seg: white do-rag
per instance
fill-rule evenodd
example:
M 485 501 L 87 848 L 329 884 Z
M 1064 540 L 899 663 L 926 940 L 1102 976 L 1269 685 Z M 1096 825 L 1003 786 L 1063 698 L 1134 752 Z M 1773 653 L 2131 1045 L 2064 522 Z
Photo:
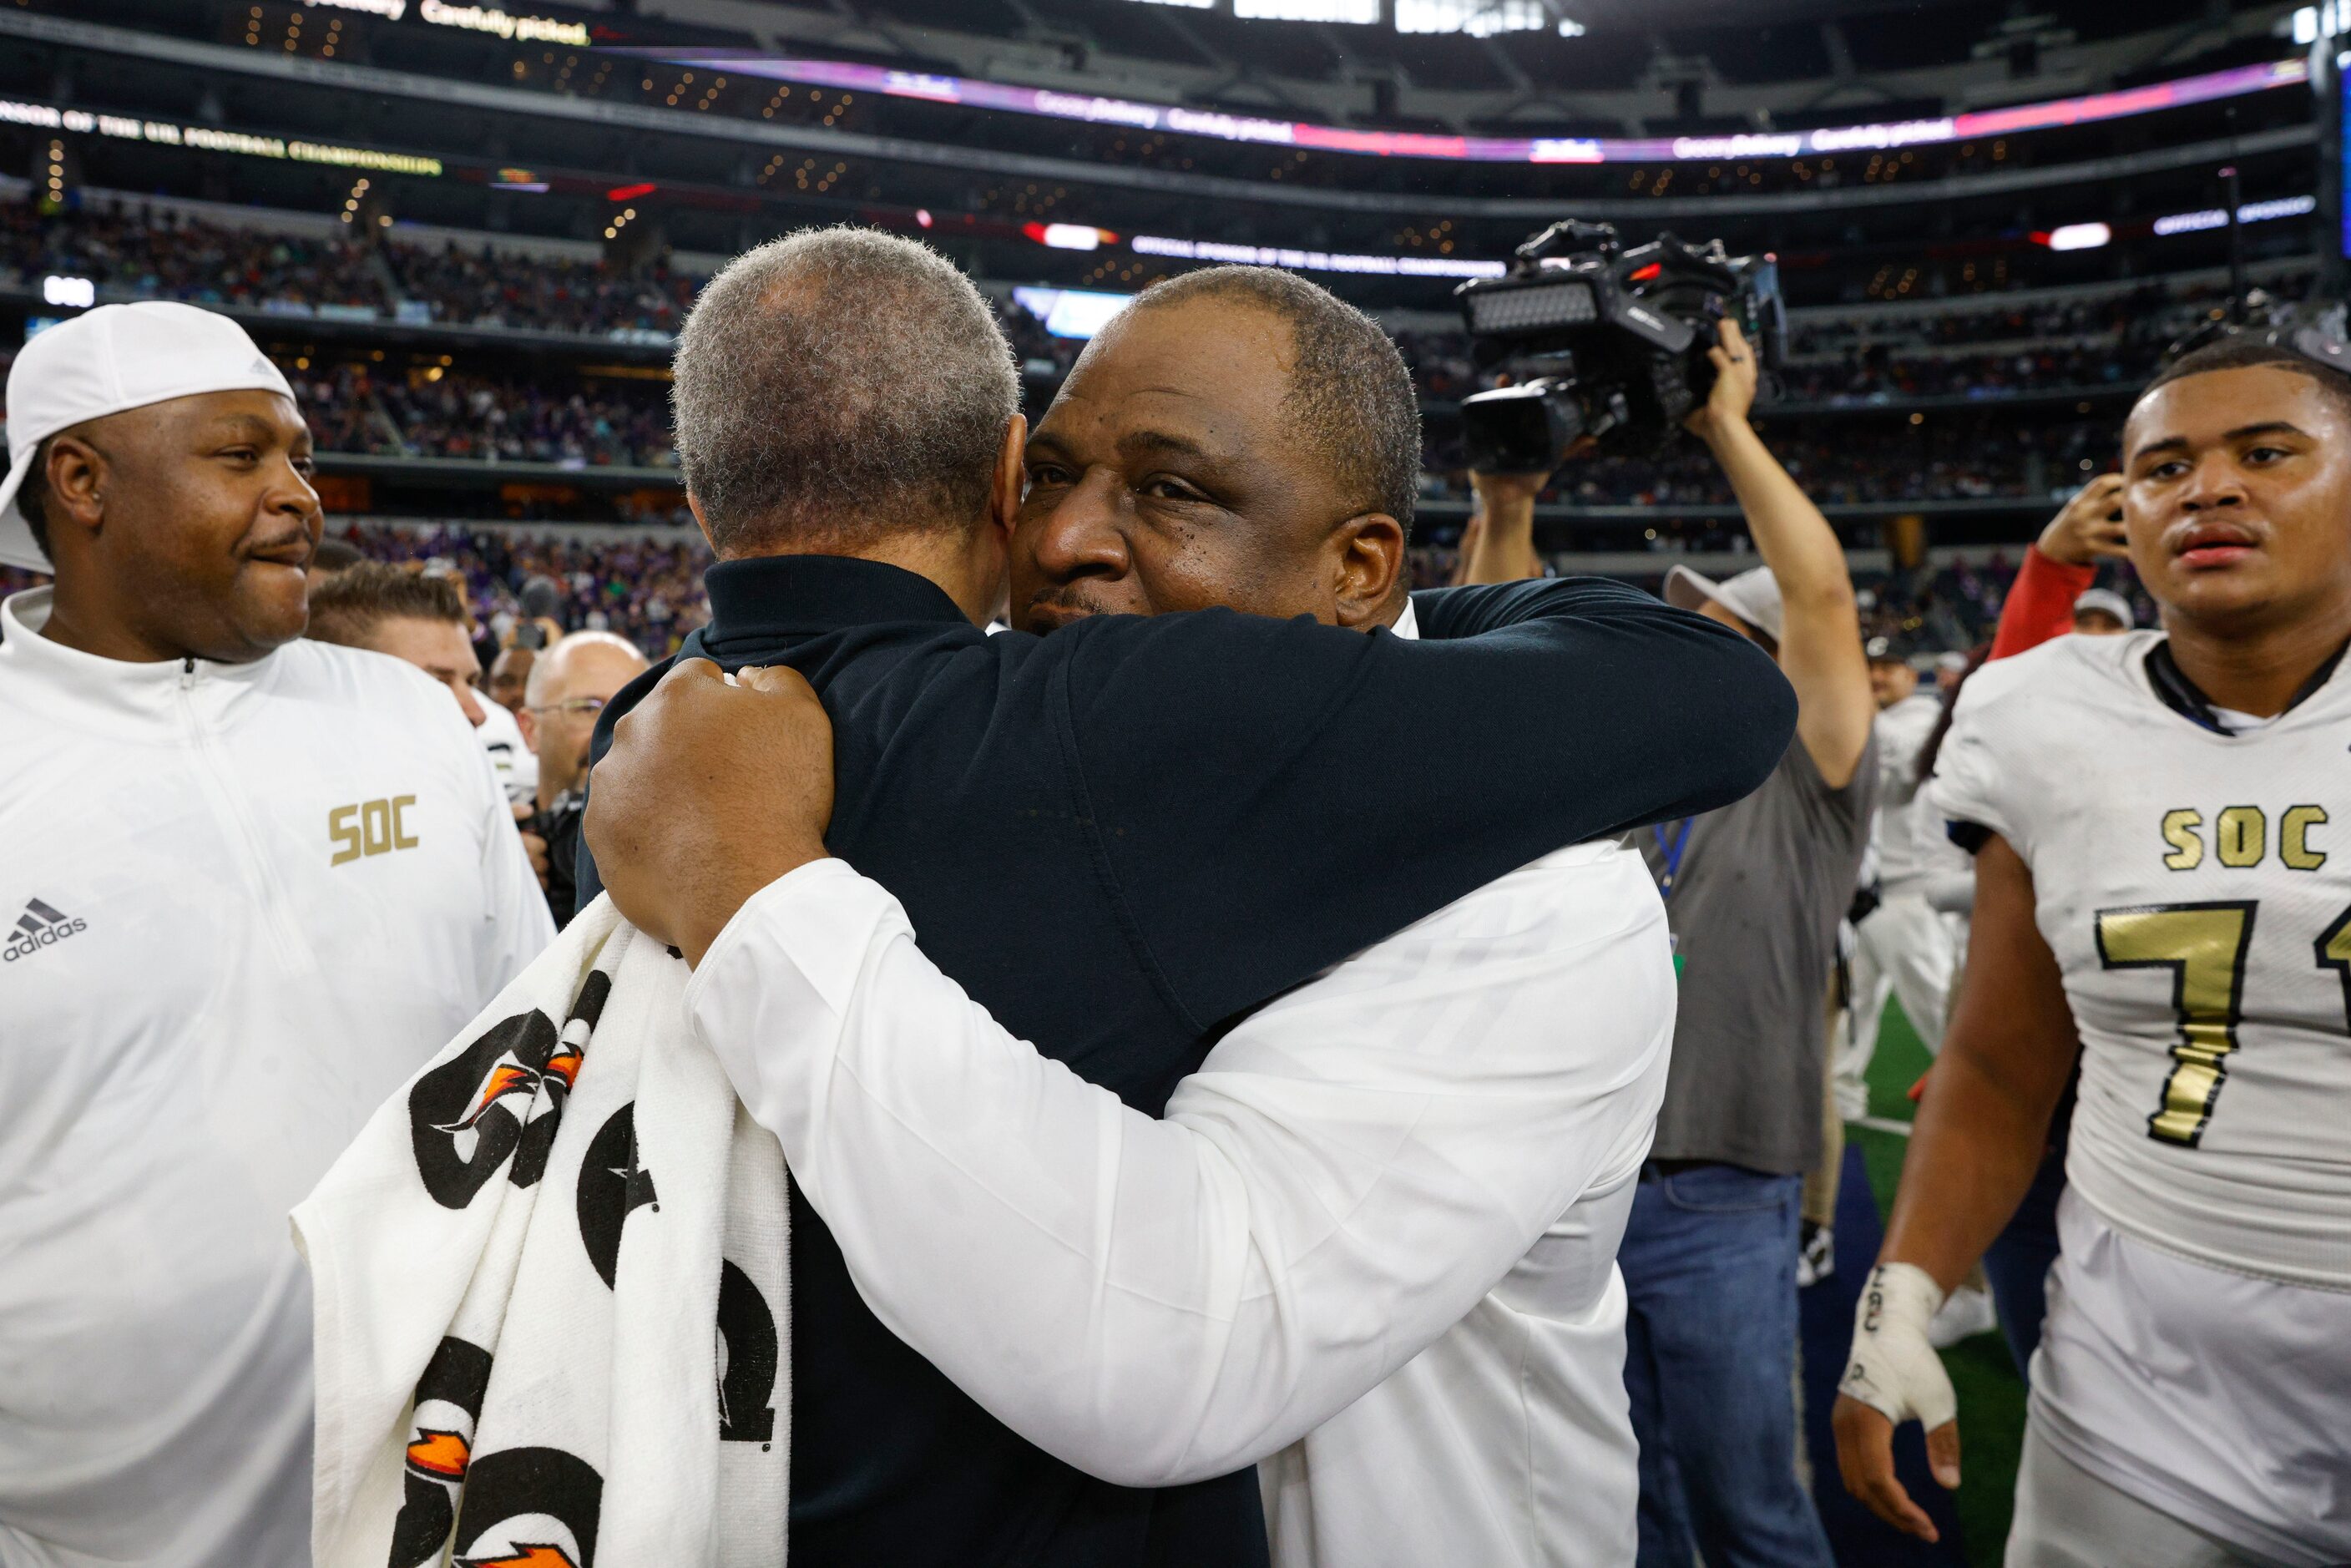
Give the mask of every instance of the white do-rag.
M 598 899 L 458 1037 L 374 1116 L 293 1218 L 314 1281 L 317 1419 L 313 1548 L 317 1568 L 528 1568 L 778 1567 L 785 1562 L 789 1479 L 789 1183 L 779 1145 L 745 1113 L 716 1059 L 690 1032 L 682 1004 L 688 967 Z

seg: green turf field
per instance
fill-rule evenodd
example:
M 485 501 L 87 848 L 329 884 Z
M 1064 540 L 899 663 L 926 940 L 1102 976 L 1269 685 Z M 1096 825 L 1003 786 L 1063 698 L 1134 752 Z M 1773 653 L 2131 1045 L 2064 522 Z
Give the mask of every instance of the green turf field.
M 2012 1367 L 2004 1342 L 1997 1333 L 1986 1333 L 1945 1352 L 1945 1360 L 1959 1399 L 1962 1480 L 1956 1500 L 1969 1561 L 1976 1568 L 1998 1568 L 2006 1534 L 2024 1419 L 2024 1390 Z M 1868 1076 L 1872 1117 L 1907 1123 L 1915 1111 L 1907 1092 L 1930 1061 L 1897 1004 L 1889 1002 Z M 1890 1207 L 1909 1140 L 1896 1134 L 1849 1124 L 1847 1137 L 1862 1150 L 1882 1218 Z

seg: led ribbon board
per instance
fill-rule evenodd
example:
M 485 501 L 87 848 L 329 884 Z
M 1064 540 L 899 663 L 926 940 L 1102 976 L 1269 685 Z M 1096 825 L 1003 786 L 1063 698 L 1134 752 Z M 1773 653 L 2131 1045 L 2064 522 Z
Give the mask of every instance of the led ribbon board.
M 2304 83 L 2308 65 L 2300 57 L 2214 72 L 2141 88 L 1924 120 L 1771 132 L 1654 139 L 1566 138 L 1505 139 L 1364 131 L 1036 89 L 842 61 L 762 57 L 705 49 L 624 51 L 677 65 L 709 66 L 746 75 L 940 103 L 1245 142 L 1378 156 L 1531 164 L 1589 164 L 1798 157 L 1933 144 L 2113 120 Z
M 60 109 L 42 103 L 0 99 L 0 122 L 213 152 L 429 177 L 441 176 L 444 167 L 438 158 L 381 150 L 243 132 L 161 120 Z

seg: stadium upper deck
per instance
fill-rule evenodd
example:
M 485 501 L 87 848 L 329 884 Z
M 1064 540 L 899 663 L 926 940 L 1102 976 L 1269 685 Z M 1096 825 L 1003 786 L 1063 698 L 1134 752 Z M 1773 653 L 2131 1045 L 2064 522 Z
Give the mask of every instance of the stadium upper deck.
M 1322 272 L 1366 304 L 1440 308 L 1455 273 L 1500 261 L 1528 231 L 1558 215 L 1600 216 L 1777 251 L 1797 302 L 1893 298 L 2088 281 L 2214 264 L 2221 243 L 2210 230 L 2158 224 L 2213 207 L 2215 164 L 2233 161 L 2263 223 L 2252 235 L 2257 255 L 2305 251 L 2311 99 L 2279 5 L 2243 5 L 2167 26 L 2163 5 L 2117 35 L 2109 5 L 2022 37 L 1989 22 L 1971 42 L 1959 6 L 1904 48 L 1868 20 L 1761 29 L 1743 50 L 1720 33 L 1593 25 L 1584 37 L 1402 38 L 1391 31 L 1174 13 L 1118 31 L 1131 0 L 1047 12 L 1012 37 L 970 30 L 997 12 L 956 5 L 956 29 L 892 19 L 737 0 L 674 0 L 675 16 L 366 0 L 23 0 L 0 16 L 0 167 L 39 162 L 49 140 L 89 183 L 331 212 L 356 192 L 377 215 L 468 228 L 724 253 L 784 227 L 850 217 L 929 234 L 980 275 L 1119 288 L 1242 250 Z M 1473 57 L 1507 62 L 1524 80 L 1489 90 L 1418 86 L 1416 64 Z M 1221 77 L 1113 47 L 1173 29 L 1228 67 Z M 2051 240 L 2103 222 L 2112 238 L 2098 249 L 2054 250 Z M 1301 37 L 1345 48 L 1352 63 L 1317 75 Z M 1813 43 L 1836 58 L 1806 76 Z
M 1269 22 L 1113 0 L 941 7 L 904 0 L 808 7 L 751 0 L 668 0 L 670 15 L 397 0 L 17 0 L 0 23 L 0 202 L 26 203 L 0 239 L 0 309 L 34 319 L 97 299 L 169 294 L 242 313 L 289 370 L 308 371 L 342 508 L 420 516 L 613 517 L 674 506 L 657 382 L 692 290 L 722 256 L 789 227 L 850 219 L 925 233 L 987 283 L 1126 292 L 1199 261 L 1242 258 L 1301 267 L 1382 314 L 1416 361 L 1430 436 L 1427 516 L 1439 526 L 1462 511 L 1452 410 L 1478 380 L 1447 321 L 1457 277 L 1497 265 L 1540 219 L 1574 214 L 1777 252 L 1793 304 L 1796 357 L 1773 420 L 1839 517 L 1856 527 L 1914 508 L 1968 538 L 2021 538 L 2050 498 L 2102 459 L 2101 430 L 2167 335 L 2213 302 L 2224 278 L 2219 162 L 2241 169 L 2244 245 L 2257 281 L 2294 293 L 2307 286 L 2314 249 L 2312 98 L 2283 5 L 2116 7 L 2058 5 L 2021 27 L 2004 8 L 1937 7 L 1928 37 L 1868 16 L 1820 23 L 1800 0 L 1759 0 L 1772 24 L 1736 37 L 1681 24 L 1680 0 L 1590 10 L 1587 36 L 1403 38 L 1390 27 Z M 1545 508 L 1553 522 L 1630 549 L 1720 532 L 1727 500 L 1673 467 L 1579 475 Z M 1073 348 L 1010 309 L 1036 396 L 1047 396 Z M 1518 73 L 1497 86 L 1462 61 Z

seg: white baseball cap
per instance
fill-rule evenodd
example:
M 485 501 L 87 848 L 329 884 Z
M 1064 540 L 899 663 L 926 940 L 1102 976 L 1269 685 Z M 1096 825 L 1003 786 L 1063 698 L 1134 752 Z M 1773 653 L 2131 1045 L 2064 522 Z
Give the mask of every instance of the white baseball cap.
M 2099 612 L 2109 615 L 2127 631 L 2135 626 L 2136 619 L 2132 606 L 2123 595 L 2111 590 L 2093 587 L 2080 594 L 2074 602 L 2073 613 L 2077 617 L 2085 612 Z
M 1782 638 L 1784 619 L 1782 597 L 1774 575 L 1767 566 L 1750 569 L 1719 583 L 1686 566 L 1674 566 L 1665 577 L 1663 596 L 1669 605 L 1694 611 L 1708 600 L 1716 602 L 1768 635 L 1776 644 Z
M 146 301 L 99 307 L 37 334 L 17 353 L 6 382 L 6 427 L 10 466 L 0 485 L 0 563 L 43 570 L 52 568 L 15 502 L 35 450 L 42 440 L 89 420 L 184 396 L 220 392 L 258 390 L 295 396 L 286 378 L 237 322 L 223 315 L 177 302 Z

